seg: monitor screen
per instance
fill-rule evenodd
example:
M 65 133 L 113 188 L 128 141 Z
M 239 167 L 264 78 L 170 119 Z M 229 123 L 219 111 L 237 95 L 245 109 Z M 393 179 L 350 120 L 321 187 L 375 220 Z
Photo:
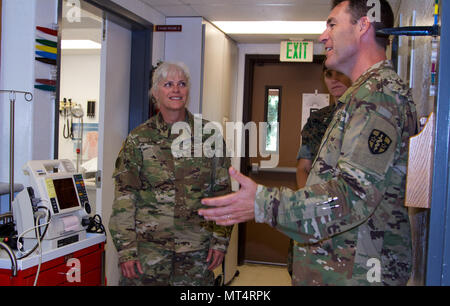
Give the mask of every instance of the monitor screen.
M 75 187 L 72 178 L 66 178 L 62 179 L 53 179 L 53 182 L 55 189 L 56 194 L 60 209 L 62 210 L 79 206 L 78 198 L 77 196 Z

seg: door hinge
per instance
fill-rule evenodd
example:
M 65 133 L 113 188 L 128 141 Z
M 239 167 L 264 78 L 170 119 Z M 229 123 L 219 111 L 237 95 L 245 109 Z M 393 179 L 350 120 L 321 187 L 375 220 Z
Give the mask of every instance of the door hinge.
M 95 175 L 95 180 L 96 188 L 101 188 L 101 170 L 98 170 Z

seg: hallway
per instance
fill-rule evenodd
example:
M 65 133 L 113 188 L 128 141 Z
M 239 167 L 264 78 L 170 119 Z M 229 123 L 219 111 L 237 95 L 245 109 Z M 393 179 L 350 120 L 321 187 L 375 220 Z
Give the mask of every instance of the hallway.
M 332 51 L 318 38 L 323 29 L 310 34 L 311 26 L 301 29 L 291 24 L 288 28 L 295 33 L 249 32 L 242 26 L 248 22 L 313 22 L 326 26 L 332 0 L 100 0 L 0 0 L 0 90 L 0 132 L 2 136 L 0 148 L 0 185 L 30 187 L 30 178 L 22 170 L 28 161 L 70 159 L 86 180 L 92 214 L 100 214 L 106 226 L 112 213 L 114 161 L 128 132 L 153 114 L 153 105 L 148 95 L 152 70 L 162 61 L 184 62 L 189 67 L 191 86 L 188 110 L 220 125 L 234 146 L 226 145 L 234 155 L 230 160 L 234 168 L 243 171 L 265 172 L 275 181 L 280 173 L 295 173 L 294 164 L 279 158 L 280 154 L 257 145 L 265 140 L 247 131 L 225 130 L 228 123 L 244 123 L 251 110 L 253 92 L 265 105 L 278 89 L 279 115 L 273 122 L 288 127 L 281 134 L 290 136 L 292 129 L 300 133 L 299 114 L 303 115 L 303 96 L 328 94 L 318 84 L 306 89 L 296 87 L 291 99 L 285 84 L 278 83 L 286 69 L 259 87 L 252 88 L 265 63 L 253 57 L 280 59 L 282 55 L 290 59 L 299 59 L 295 49 L 286 49 L 287 43 L 311 43 L 313 58 Z M 411 285 L 450 285 L 450 225 L 449 151 L 450 147 L 450 95 L 449 78 L 450 58 L 440 51 L 449 49 L 450 0 L 387 0 L 394 11 L 395 27 L 438 28 L 440 35 L 396 35 L 387 51 L 387 57 L 395 63 L 397 74 L 409 84 L 419 119 L 423 120 L 435 113 L 434 142 L 422 151 L 432 157 L 432 177 L 427 181 L 418 175 L 419 184 L 428 187 L 430 196 L 426 207 L 410 208 L 413 253 Z M 224 261 L 229 270 L 240 272 L 228 286 L 291 286 L 291 279 L 285 266 L 246 263 L 240 267 L 236 264 L 257 259 L 237 257 L 246 245 L 239 242 L 246 232 L 237 226 Z M 108 236 L 104 257 L 104 272 L 110 285 L 118 284 L 118 253 Z M 254 161 L 246 165 L 241 156 L 251 155 L 251 146 L 279 162 L 276 168 L 266 172 Z M 5 213 L 10 217 L 13 196 L 7 188 L 0 195 L 0 220 Z M 282 149 L 294 162 L 301 138 L 287 141 L 288 149 Z M 222 29 L 219 23 L 241 21 L 240 32 Z M 10 89 L 16 93 L 31 92 L 34 98 L 30 102 L 21 94 L 7 96 Z M 307 79 L 320 81 L 310 71 L 299 73 Z M 261 240 L 278 241 L 256 231 Z M 40 57 L 43 48 L 49 51 L 47 61 Z M 248 73 L 252 62 L 261 69 Z M 36 84 L 43 81 L 52 83 L 52 88 Z M 50 35 L 38 29 L 43 27 L 58 35 Z M 233 180 L 232 190 L 237 191 L 240 184 Z M 95 45 L 86 46 L 81 42 L 86 40 Z M 290 116 L 281 118 L 281 109 Z M 270 112 L 260 109 L 265 117 Z M 74 132 L 68 137 L 69 126 Z M 43 41 L 56 47 L 45 46 Z

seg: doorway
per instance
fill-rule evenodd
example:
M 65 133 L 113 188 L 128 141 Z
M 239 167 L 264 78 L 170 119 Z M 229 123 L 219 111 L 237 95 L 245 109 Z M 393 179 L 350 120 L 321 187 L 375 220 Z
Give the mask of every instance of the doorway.
M 83 173 L 92 213 L 100 215 L 105 226 L 107 236 L 109 236 L 108 225 L 114 198 L 114 182 L 112 176 L 116 158 L 123 143 L 130 130 L 148 119 L 150 103 L 148 95 L 150 84 L 152 36 L 153 25 L 147 21 L 109 0 L 83 0 L 79 1 L 59 0 L 59 30 L 61 45 L 59 63 L 58 94 L 59 107 L 55 120 L 55 159 L 67 158 L 72 160 L 78 172 Z M 116 285 L 119 277 L 117 253 L 113 244 L 106 244 L 106 275 L 109 284 Z M 95 50 L 80 50 L 80 40 L 87 40 L 95 45 Z M 65 48 L 67 41 L 76 40 L 76 50 Z M 78 9 L 78 15 L 71 10 Z M 78 7 L 72 3 L 80 3 Z M 64 147 L 64 141 L 69 145 Z
M 266 132 L 267 141 L 265 146 L 258 147 L 267 149 L 266 153 L 278 154 L 278 164 L 275 168 L 263 169 L 257 167 L 264 158 L 259 155 L 255 157 L 243 157 L 241 161 L 241 172 L 253 179 L 257 183 L 272 187 L 279 187 L 284 186 L 296 191 L 296 158 L 300 143 L 300 134 L 302 126 L 302 100 L 303 94 L 328 93 L 325 85 L 322 80 L 322 68 L 323 56 L 314 56 L 313 63 L 283 63 L 279 61 L 279 55 L 246 55 L 243 123 L 255 122 L 258 127 L 260 122 L 269 122 L 273 118 L 277 118 L 279 130 L 278 137 L 275 141 L 269 139 L 270 135 Z M 286 236 L 266 224 L 259 224 L 251 221 L 239 225 L 239 246 L 238 261 L 241 266 L 244 262 L 286 265 L 290 239 Z M 249 152 L 249 135 L 246 135 L 246 148 L 245 152 Z M 277 103 L 270 107 L 274 97 Z
M 78 12 L 71 11 L 70 1 L 62 1 L 62 17 L 60 27 L 61 50 L 60 54 L 59 115 L 57 155 L 59 159 L 68 159 L 72 161 L 77 172 L 83 173 L 92 211 L 96 212 L 96 185 L 95 178 L 98 168 L 98 145 L 100 98 L 100 80 L 103 32 L 103 11 L 94 6 L 81 1 Z

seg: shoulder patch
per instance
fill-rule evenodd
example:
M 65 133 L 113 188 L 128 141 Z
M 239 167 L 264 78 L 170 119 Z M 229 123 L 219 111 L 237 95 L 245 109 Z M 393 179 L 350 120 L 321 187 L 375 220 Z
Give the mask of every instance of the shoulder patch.
M 392 142 L 391 138 L 386 134 L 380 130 L 374 129 L 371 133 L 368 140 L 368 144 L 370 152 L 377 155 L 382 154 L 388 150 Z

